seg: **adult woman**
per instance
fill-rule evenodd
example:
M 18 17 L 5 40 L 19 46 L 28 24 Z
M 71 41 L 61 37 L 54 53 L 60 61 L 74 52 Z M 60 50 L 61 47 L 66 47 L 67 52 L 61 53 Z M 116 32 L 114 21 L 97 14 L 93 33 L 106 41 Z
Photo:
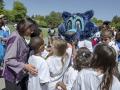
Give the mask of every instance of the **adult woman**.
M 4 59 L 5 60 L 4 67 L 5 65 L 4 75 L 6 87 L 6 90 L 26 90 L 26 86 L 24 78 L 25 76 L 25 72 L 27 71 L 34 75 L 38 74 L 37 73 L 37 69 L 36 71 L 35 67 L 30 64 L 26 64 L 27 62 L 28 57 L 29 53 L 29 48 L 26 42 L 24 37 L 27 36 L 31 36 L 37 29 L 38 28 L 36 23 L 31 19 L 29 18 L 28 18 L 21 20 L 17 25 L 17 30 L 11 34 L 11 35 L 7 40 L 7 47 Z

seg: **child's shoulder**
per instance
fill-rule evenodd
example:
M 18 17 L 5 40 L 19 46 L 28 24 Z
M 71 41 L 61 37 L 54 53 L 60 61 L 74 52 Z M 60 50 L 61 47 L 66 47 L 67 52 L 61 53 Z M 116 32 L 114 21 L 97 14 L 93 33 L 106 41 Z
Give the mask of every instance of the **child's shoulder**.
M 70 66 L 68 69 L 68 71 L 78 71 L 74 69 L 73 66 Z
M 61 59 L 62 57 L 57 56 L 53 55 L 53 56 L 48 57 L 46 61 L 46 62 L 50 64 L 57 63 L 60 61 L 61 61 Z
M 46 59 L 49 60 L 54 60 L 58 58 L 62 58 L 61 57 L 53 55 L 51 56 L 50 56 Z
M 91 68 L 84 68 L 86 69 L 82 69 L 79 73 L 82 75 L 96 75 L 96 72 Z
M 76 70 L 71 66 L 70 66 L 67 71 L 67 73 L 71 74 L 70 75 L 74 74 L 74 76 L 79 72 Z
M 28 58 L 33 60 L 36 61 L 41 62 L 45 62 L 45 59 L 40 56 L 32 55 Z
M 116 90 L 120 90 L 120 82 L 117 77 L 113 76 L 113 78 L 112 89 Z

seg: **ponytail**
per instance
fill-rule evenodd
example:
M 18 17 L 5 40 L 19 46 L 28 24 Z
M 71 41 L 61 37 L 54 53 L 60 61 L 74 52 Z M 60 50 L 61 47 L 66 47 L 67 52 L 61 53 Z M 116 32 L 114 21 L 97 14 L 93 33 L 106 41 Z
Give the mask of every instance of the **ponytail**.
M 100 90 L 110 90 L 111 86 L 112 86 L 113 78 L 113 72 L 111 71 L 113 71 L 111 67 L 107 68 L 107 69 L 104 74 L 103 77 L 102 82 L 100 84 Z

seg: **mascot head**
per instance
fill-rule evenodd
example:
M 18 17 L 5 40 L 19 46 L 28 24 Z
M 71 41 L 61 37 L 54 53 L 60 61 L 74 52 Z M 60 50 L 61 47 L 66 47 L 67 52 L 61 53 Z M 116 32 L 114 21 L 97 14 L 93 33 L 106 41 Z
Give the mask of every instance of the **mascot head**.
M 63 36 L 67 41 L 72 42 L 70 41 L 81 40 L 86 39 L 90 37 L 95 33 L 96 33 L 98 29 L 94 24 L 94 23 L 91 22 L 91 18 L 93 17 L 94 13 L 91 9 L 90 11 L 88 11 L 84 13 L 78 13 L 72 14 L 68 12 L 64 12 L 62 13 L 62 17 L 64 21 L 63 23 L 59 25 L 58 29 L 59 35 Z

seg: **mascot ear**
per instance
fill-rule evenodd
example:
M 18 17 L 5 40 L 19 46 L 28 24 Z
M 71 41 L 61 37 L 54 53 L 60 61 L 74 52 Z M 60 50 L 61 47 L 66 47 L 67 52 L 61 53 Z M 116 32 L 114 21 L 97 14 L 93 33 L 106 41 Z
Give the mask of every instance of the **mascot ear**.
M 67 12 L 63 12 L 62 17 L 65 22 L 69 17 L 71 17 L 71 13 Z
M 84 18 L 88 20 L 89 20 L 93 17 L 94 13 L 94 11 L 92 10 L 88 10 L 90 11 L 85 12 L 83 15 Z

